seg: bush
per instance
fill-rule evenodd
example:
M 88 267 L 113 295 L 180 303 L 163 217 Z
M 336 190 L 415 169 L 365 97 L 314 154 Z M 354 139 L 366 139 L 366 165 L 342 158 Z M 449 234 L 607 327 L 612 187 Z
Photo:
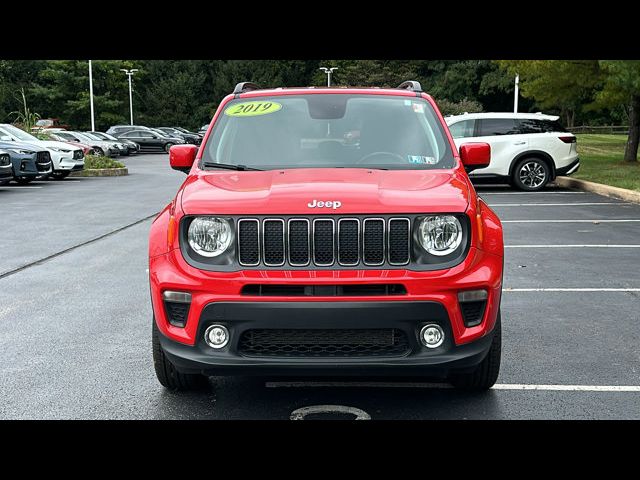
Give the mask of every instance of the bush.
M 458 102 L 453 102 L 449 100 L 445 99 L 438 100 L 437 103 L 443 115 L 458 115 L 466 113 L 473 113 L 482 112 L 483 108 L 481 104 L 474 100 L 470 100 L 465 98 Z
M 124 163 L 114 160 L 110 157 L 91 155 L 85 155 L 85 169 L 102 169 L 121 168 L 125 167 Z

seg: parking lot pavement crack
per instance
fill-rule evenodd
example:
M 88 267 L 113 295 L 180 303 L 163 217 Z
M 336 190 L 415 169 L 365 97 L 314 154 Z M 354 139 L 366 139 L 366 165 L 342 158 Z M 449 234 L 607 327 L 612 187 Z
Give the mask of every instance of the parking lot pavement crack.
M 52 259 L 60 256 L 84 246 L 94 243 L 142 223 L 157 216 L 159 212 L 156 212 L 143 218 L 88 240 L 77 244 L 52 254 L 34 261 L 28 263 L 16 268 L 0 273 L 0 280 L 20 272 L 27 269 L 44 263 Z

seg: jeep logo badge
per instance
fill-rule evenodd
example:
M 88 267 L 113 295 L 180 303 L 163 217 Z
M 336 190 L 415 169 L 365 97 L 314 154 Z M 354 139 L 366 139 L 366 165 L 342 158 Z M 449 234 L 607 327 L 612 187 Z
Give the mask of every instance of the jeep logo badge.
M 336 200 L 332 201 L 319 201 L 314 199 L 306 205 L 310 208 L 328 208 L 337 209 L 341 207 L 341 202 Z

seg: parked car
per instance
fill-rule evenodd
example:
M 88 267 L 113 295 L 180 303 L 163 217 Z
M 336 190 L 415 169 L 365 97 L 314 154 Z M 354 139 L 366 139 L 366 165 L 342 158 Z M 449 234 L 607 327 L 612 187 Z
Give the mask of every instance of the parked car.
M 58 135 L 57 136 L 57 131 L 49 130 L 43 130 L 36 134 L 38 139 L 42 140 L 59 141 L 70 145 L 76 148 L 81 148 L 85 156 L 88 155 L 94 154 L 93 147 L 82 143 L 65 139 Z
M 116 125 L 111 127 L 105 132 L 108 134 L 117 137 L 119 133 L 123 133 L 128 131 L 137 130 L 147 130 L 150 128 L 145 126 L 129 125 Z
M 170 150 L 170 167 L 188 174 L 171 203 L 153 220 L 149 242 L 149 277 L 153 315 L 152 347 L 157 380 L 168 389 L 184 390 L 208 385 L 204 375 L 328 375 L 419 376 L 448 381 L 457 387 L 474 390 L 490 389 L 498 377 L 501 351 L 500 305 L 504 256 L 502 226 L 496 214 L 479 198 L 465 170 L 489 166 L 491 149 L 487 143 L 453 144 L 435 101 L 412 80 L 395 89 L 309 88 L 259 90 L 254 84 L 240 83 L 222 102 L 212 122 L 212 133 L 203 146 L 177 145 Z M 359 130 L 359 146 L 344 143 L 345 134 Z
M 105 142 L 114 145 L 117 149 L 119 155 L 129 156 L 129 147 L 124 142 L 117 139 L 113 140 L 114 141 L 109 140 L 105 140 L 102 138 L 91 133 L 81 132 L 75 132 L 92 140 L 92 141 Z
M 169 127 L 159 127 L 155 130 L 161 130 L 165 135 L 173 137 L 183 139 L 187 143 L 196 145 L 200 145 L 201 138 L 199 135 L 188 132 L 184 132 L 175 128 Z
M 46 119 L 40 119 L 36 121 L 35 126 L 31 129 L 34 130 L 48 129 L 52 128 L 65 129 L 65 130 L 70 128 L 70 126 L 61 122 L 61 120 L 57 118 L 48 118 Z
M 188 130 L 181 127 L 172 127 L 179 131 L 184 133 L 187 134 L 195 135 L 201 138 L 203 137 L 203 134 L 198 133 L 191 131 Z
M 98 156 L 104 156 L 115 157 L 120 154 L 120 149 L 116 142 L 109 142 L 97 139 L 92 139 L 76 131 L 60 131 L 55 134 L 66 140 L 79 142 L 91 145 L 94 151 L 94 154 Z
M 9 182 L 13 177 L 13 172 L 10 153 L 8 151 L 0 150 L 0 185 L 3 185 Z
M 198 133 L 204 137 L 209 127 L 209 124 L 205 124 L 199 129 Z
M 570 175 L 576 172 L 580 166 L 575 135 L 566 131 L 560 124 L 557 116 L 544 115 L 539 113 L 475 113 L 445 117 L 456 145 L 468 142 L 485 142 L 490 144 L 492 152 L 490 167 L 474 171 L 471 175 L 473 181 L 506 182 L 521 190 L 530 191 L 540 190 L 558 175 Z
M 136 153 L 140 151 L 140 146 L 136 143 L 132 141 L 124 139 L 118 139 L 111 135 L 101 132 L 94 131 L 85 132 L 91 134 L 103 140 L 107 141 L 120 142 L 127 146 L 129 155 L 130 154 Z
M 169 149 L 174 145 L 185 143 L 182 139 L 167 137 L 150 129 L 145 130 L 135 130 L 117 134 L 116 137 L 119 138 L 133 141 L 139 145 L 141 150 L 149 151 L 150 150 L 163 150 L 169 153 Z
M 41 146 L 18 141 L 0 139 L 0 149 L 9 154 L 12 168 L 12 174 L 13 180 L 20 184 L 27 184 L 39 177 L 45 178 L 53 173 L 51 157 L 49 151 Z
M 84 169 L 84 155 L 83 150 L 79 148 L 75 148 L 68 144 L 56 141 L 41 140 L 30 134 L 10 124 L 0 124 L 0 140 L 7 142 L 25 142 L 37 146 L 39 151 L 42 147 L 48 150 L 50 158 L 52 162 L 52 177 L 61 180 L 68 176 L 71 172 Z

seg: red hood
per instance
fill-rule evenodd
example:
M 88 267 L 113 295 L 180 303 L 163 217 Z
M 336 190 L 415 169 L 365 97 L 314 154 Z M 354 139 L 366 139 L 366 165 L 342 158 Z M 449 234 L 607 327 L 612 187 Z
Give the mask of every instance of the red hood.
M 468 184 L 453 170 L 417 171 L 413 170 L 341 169 L 301 169 L 233 172 L 208 171 L 189 176 L 185 183 L 182 196 L 182 208 L 186 214 L 291 214 L 314 215 L 335 213 L 346 214 L 445 212 L 465 212 L 469 201 Z M 321 201 L 341 202 L 340 208 L 309 208 L 308 203 L 314 200 Z

